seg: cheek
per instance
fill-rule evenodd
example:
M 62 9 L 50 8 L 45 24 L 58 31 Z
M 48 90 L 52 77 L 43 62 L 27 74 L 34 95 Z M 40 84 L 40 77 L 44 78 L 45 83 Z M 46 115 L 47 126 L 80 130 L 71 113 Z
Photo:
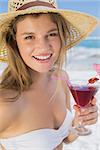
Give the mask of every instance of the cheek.
M 18 47 L 19 51 L 19 52 L 21 55 L 22 56 L 28 56 L 28 53 L 29 55 L 31 48 L 30 50 L 30 45 L 24 43 L 24 41 L 19 39 L 17 42 Z
M 23 43 L 20 39 L 16 39 L 18 48 L 20 53 L 21 53 L 21 52 L 23 49 Z
M 53 43 L 55 51 L 59 52 L 61 48 L 61 40 L 59 39 L 55 39 L 57 40 L 53 41 Z

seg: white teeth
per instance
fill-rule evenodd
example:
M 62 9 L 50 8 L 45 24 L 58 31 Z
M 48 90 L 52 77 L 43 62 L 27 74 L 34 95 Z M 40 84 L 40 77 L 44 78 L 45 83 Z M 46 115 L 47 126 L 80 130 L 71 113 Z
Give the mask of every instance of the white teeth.
M 41 60 L 45 60 L 51 57 L 51 54 L 47 56 L 32 56 L 35 58 Z

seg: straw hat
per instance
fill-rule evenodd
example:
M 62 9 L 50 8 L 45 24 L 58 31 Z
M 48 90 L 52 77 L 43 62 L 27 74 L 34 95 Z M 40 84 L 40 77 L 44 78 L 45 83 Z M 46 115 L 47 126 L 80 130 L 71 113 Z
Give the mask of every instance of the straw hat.
M 75 45 L 81 41 L 83 39 L 93 30 L 97 23 L 97 21 L 95 17 L 91 16 L 88 15 L 80 12 L 69 10 L 62 10 L 57 8 L 57 4 L 55 0 L 8 0 L 8 13 L 6 13 L 0 14 L 0 40 L 1 38 L 1 33 L 8 29 L 9 29 L 9 24 L 12 20 L 15 17 L 21 14 L 25 14 L 34 13 L 45 12 L 43 13 L 49 12 L 60 13 L 70 24 L 71 42 L 67 37 L 66 49 L 67 49 Z M 7 60 L 7 48 L 5 47 L 5 43 L 2 41 L 0 44 L 0 59 L 3 60 Z

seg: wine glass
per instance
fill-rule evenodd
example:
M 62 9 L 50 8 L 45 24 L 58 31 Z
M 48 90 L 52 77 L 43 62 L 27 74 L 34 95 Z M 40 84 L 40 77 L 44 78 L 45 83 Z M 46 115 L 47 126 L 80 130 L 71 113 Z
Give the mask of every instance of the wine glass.
M 83 80 L 71 80 L 70 83 L 71 83 L 69 89 L 70 87 L 70 90 L 77 106 L 81 109 L 82 108 L 89 107 L 87 106 L 91 105 L 91 101 L 93 97 L 96 93 L 97 92 L 99 87 L 97 83 L 95 84 L 87 84 L 87 81 Z M 77 130 L 78 135 L 84 136 L 82 135 L 87 135 L 91 134 L 91 130 L 90 130 L 82 125 L 82 121 L 80 122 L 79 122 L 78 126 L 74 128 Z

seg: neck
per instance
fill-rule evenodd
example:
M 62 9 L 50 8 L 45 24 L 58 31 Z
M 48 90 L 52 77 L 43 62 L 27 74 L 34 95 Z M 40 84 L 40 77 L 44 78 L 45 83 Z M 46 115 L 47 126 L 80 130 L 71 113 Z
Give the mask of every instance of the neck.
M 31 74 L 33 79 L 34 86 L 37 86 L 35 87 L 40 86 L 47 86 L 50 79 L 50 73 L 46 72 L 48 73 L 40 73 L 35 71 L 33 72 L 32 70 Z

